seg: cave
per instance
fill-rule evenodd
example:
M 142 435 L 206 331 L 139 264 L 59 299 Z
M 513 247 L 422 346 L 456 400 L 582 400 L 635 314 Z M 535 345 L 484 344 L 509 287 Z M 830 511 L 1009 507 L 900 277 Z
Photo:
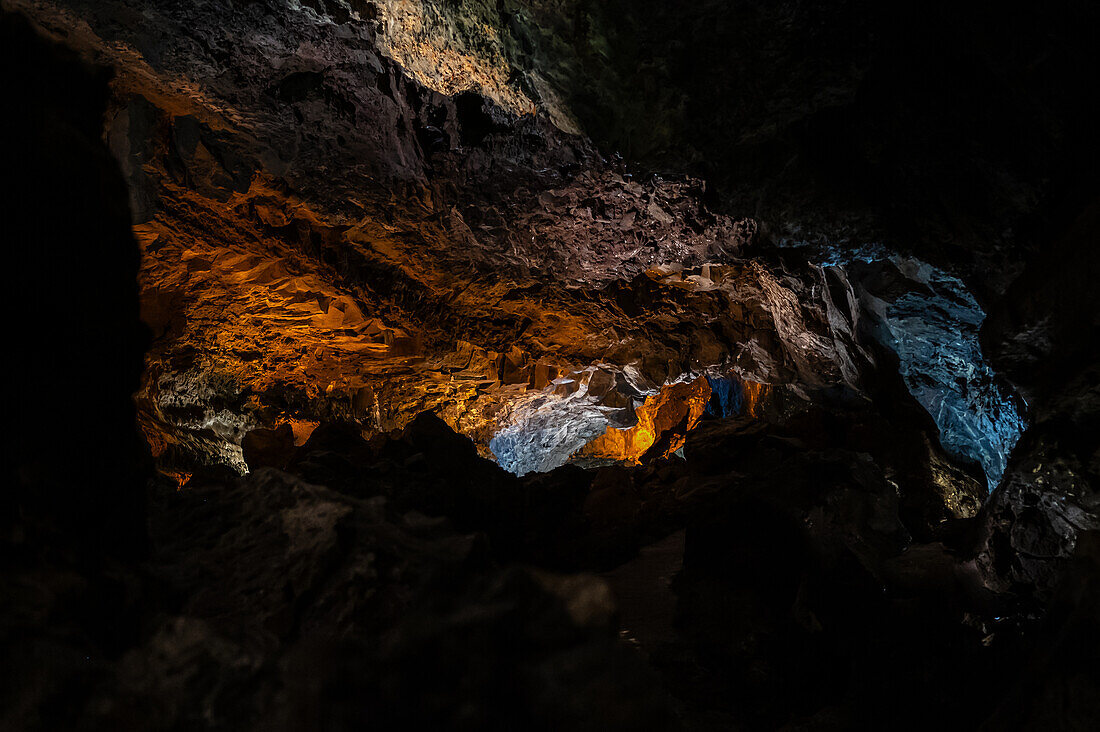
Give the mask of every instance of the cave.
M 1093 110 L 1100 5 L 1072 0 L 1035 4 L 603 0 L 1 0 L 0 43 L 3 252 L 12 262 L 9 473 L 3 493 L 0 730 L 590 729 L 595 730 L 1100 730 L 1100 140 Z

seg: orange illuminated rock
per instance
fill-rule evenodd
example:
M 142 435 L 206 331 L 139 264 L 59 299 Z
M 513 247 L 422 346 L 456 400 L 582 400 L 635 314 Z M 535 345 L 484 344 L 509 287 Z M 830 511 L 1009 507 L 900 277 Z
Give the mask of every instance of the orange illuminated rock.
M 666 456 L 677 450 L 683 445 L 684 435 L 696 425 L 703 414 L 712 392 L 706 377 L 700 377 L 691 382 L 685 382 L 664 386 L 659 393 L 647 397 L 645 403 L 636 409 L 637 425 L 624 429 L 609 427 L 605 433 L 583 447 L 574 455 L 581 459 L 607 459 L 637 463 L 656 444 L 664 438 L 661 451 L 661 456 Z
M 376 52 L 371 38 L 310 21 L 310 15 L 277 10 L 289 33 L 309 47 L 232 44 L 226 58 L 212 56 L 202 28 L 215 6 L 170 5 L 158 11 L 181 33 L 171 66 L 145 62 L 143 16 L 126 11 L 104 26 L 95 12 L 79 24 L 48 3 L 13 0 L 48 28 L 70 28 L 64 40 L 90 58 L 116 69 L 105 134 L 129 184 L 141 257 L 142 312 L 154 335 L 138 400 L 142 426 L 162 468 L 198 464 L 246 469 L 240 442 L 251 429 L 352 420 L 371 433 L 397 430 L 422 411 L 433 411 L 491 457 L 488 444 L 525 400 L 546 390 L 563 399 L 585 388 L 598 407 L 629 420 L 634 398 L 686 375 L 735 367 L 747 377 L 776 384 L 836 385 L 864 367 L 850 325 L 836 326 L 819 300 L 825 283 L 736 257 L 756 235 L 756 222 L 708 212 L 700 180 L 637 179 L 584 138 L 564 134 L 543 115 L 526 116 L 524 98 L 510 96 L 511 77 L 495 75 L 496 52 L 461 53 L 452 66 L 417 19 L 387 25 L 379 42 L 407 66 Z M 668 386 L 645 403 L 630 431 L 611 430 L 582 452 L 584 457 L 638 460 L 649 450 L 672 452 L 703 411 L 705 382 Z M 217 26 L 250 27 L 241 9 L 217 17 Z M 396 3 L 386 3 L 381 16 L 391 22 Z M 609 375 L 632 369 L 629 384 Z M 240 74 L 209 73 L 222 68 L 248 69 Z M 609 366 L 585 382 L 580 373 Z M 414 81 L 439 90 L 465 92 L 450 98 Z M 102 7 L 126 5 L 126 0 L 103 0 Z M 503 105 L 478 98 L 472 86 Z
M 743 397 L 744 398 L 742 414 L 759 419 L 763 417 L 763 401 L 767 397 L 769 390 L 769 386 L 764 383 L 748 380 L 742 380 Z

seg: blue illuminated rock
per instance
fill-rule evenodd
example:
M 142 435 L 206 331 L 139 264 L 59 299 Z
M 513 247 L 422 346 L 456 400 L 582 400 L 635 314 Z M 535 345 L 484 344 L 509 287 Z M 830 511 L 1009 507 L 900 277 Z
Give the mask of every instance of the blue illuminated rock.
M 822 258 L 822 266 L 842 266 L 861 285 L 861 304 L 873 316 L 875 338 L 898 355 L 900 372 L 910 393 L 935 420 L 943 447 L 956 457 L 982 465 L 990 491 L 1001 481 L 1010 453 L 1027 424 L 1010 389 L 1000 381 L 982 353 L 978 335 L 986 314 L 961 280 L 918 259 L 903 257 L 872 246 L 851 254 L 830 249 Z

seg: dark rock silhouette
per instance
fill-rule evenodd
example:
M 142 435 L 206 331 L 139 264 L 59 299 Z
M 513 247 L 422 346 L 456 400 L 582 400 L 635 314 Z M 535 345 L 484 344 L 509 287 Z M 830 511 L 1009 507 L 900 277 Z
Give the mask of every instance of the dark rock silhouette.
M 72 51 L 41 41 L 24 18 L 3 14 L 3 70 L 6 92 L 19 112 L 3 115 L 4 220 L 8 222 L 5 237 L 12 258 L 12 301 L 18 309 L 11 319 L 15 377 L 8 380 L 8 403 L 14 407 L 13 482 L 4 492 L 5 521 L 16 520 L 28 531 L 57 532 L 50 541 L 64 541 L 75 548 L 89 544 L 125 554 L 139 549 L 144 540 L 142 452 L 131 395 L 138 389 L 147 334 L 138 317 L 137 296 L 138 247 L 131 233 L 125 185 L 102 137 L 109 71 L 83 65 Z

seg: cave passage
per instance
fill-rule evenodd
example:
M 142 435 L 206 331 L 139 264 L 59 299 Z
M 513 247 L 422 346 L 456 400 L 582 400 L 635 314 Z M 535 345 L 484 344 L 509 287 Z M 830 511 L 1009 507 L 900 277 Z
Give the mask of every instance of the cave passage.
M 983 354 L 977 337 L 986 314 L 961 280 L 921 260 L 892 253 L 879 246 L 865 246 L 851 251 L 828 246 L 817 248 L 811 262 L 818 267 L 842 267 L 857 284 L 856 296 L 873 321 L 872 336 L 898 356 L 900 373 L 910 393 L 935 421 L 942 444 L 954 458 L 980 465 L 990 492 L 998 486 L 1013 448 L 1026 426 L 1023 402 L 1003 379 L 998 377 Z M 589 393 L 592 374 L 629 376 L 631 369 L 605 364 L 558 379 L 540 393 L 529 394 L 511 405 L 504 425 L 491 439 L 489 448 L 501 466 L 518 475 L 552 470 L 571 461 L 584 446 L 603 435 L 635 428 L 635 411 L 645 399 L 672 385 L 693 379 L 687 373 L 659 388 L 650 390 L 624 377 L 627 404 L 607 405 L 603 393 Z M 705 414 L 718 418 L 760 414 L 760 383 L 723 374 L 726 367 L 714 366 L 704 370 L 711 392 Z M 621 460 L 636 461 L 645 450 L 622 450 Z M 886 268 L 892 276 L 888 292 L 880 274 Z
M 0 730 L 323 732 L 350 730 L 576 730 L 583 732 L 938 730 L 1090 732 L 1100 729 L 1100 172 L 1091 69 L 1100 68 L 1100 2 L 1052 0 L 1027 8 L 964 2 L 568 0 L 0 0 L 0 220 L 13 328 L 5 396 L 15 433 L 0 500 Z
M 547 472 L 570 462 L 591 468 L 615 463 L 638 464 L 656 444 L 662 456 L 678 454 L 687 433 L 697 426 L 702 417 L 716 418 L 761 416 L 768 385 L 744 379 L 726 369 L 713 367 L 700 374 L 685 374 L 657 388 L 647 389 L 630 377 L 634 367 L 619 368 L 605 364 L 557 380 L 540 393 L 529 394 L 511 405 L 503 427 L 493 435 L 488 446 L 501 468 L 520 476 L 533 472 Z M 591 383 L 621 377 L 611 400 L 607 394 L 590 393 Z M 669 444 L 657 444 L 665 437 Z

